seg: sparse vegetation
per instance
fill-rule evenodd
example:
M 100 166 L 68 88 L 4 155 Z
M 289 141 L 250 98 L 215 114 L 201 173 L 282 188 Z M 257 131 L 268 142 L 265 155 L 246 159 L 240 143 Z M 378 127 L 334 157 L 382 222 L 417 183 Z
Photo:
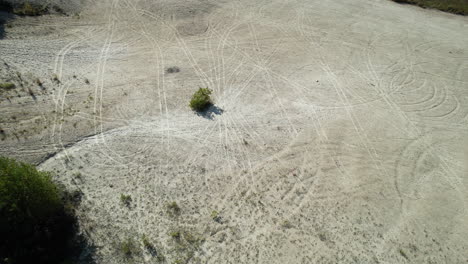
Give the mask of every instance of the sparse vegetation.
M 178 263 L 190 263 L 190 260 L 194 257 L 195 253 L 199 249 L 201 245 L 205 240 L 204 238 L 196 233 L 189 232 L 188 230 L 183 231 L 177 230 L 168 234 L 174 239 L 175 245 L 175 250 L 177 258 L 175 258 L 181 262 Z
M 285 229 L 289 229 L 293 227 L 291 223 L 289 222 L 291 221 L 285 220 L 281 223 L 281 227 Z
M 132 201 L 132 199 L 130 195 L 121 194 L 120 199 L 120 200 L 122 203 L 123 204 L 128 207 L 129 207 Z
M 151 243 L 146 235 L 143 235 L 142 238 L 142 242 L 145 248 L 149 250 L 154 250 L 154 245 Z
M 200 242 L 204 240 L 203 239 L 197 235 L 194 234 L 187 231 L 185 232 L 184 233 L 184 239 L 189 243 L 192 245 L 196 245 Z
M 60 83 L 60 81 L 57 74 L 55 74 L 52 76 L 52 80 L 57 83 Z
M 5 263 L 62 263 L 75 245 L 75 226 L 76 220 L 73 214 L 72 203 L 67 200 L 71 197 L 52 182 L 50 173 L 38 171 L 31 165 L 19 162 L 8 158 L 0 157 L 0 262 Z
M 191 99 L 190 104 L 189 104 L 192 110 L 200 112 L 203 111 L 212 104 L 212 101 L 210 96 L 212 92 L 209 88 L 198 88 L 200 89 L 196 92 L 195 92 Z
M 173 239 L 178 240 L 180 240 L 181 236 L 181 235 L 180 231 L 173 231 L 169 234 Z
M 36 4 L 32 4 L 28 2 L 25 3 L 15 8 L 13 8 L 13 13 L 17 15 L 24 16 L 38 16 L 47 13 L 47 7 L 43 6 L 40 6 Z
M 211 218 L 216 222 L 220 223 L 221 221 L 221 217 L 219 215 L 218 211 L 214 210 L 213 210 L 211 214 Z
M 122 254 L 126 257 L 132 257 L 136 252 L 136 247 L 133 240 L 129 238 L 128 239 L 120 243 L 120 250 Z
M 399 249 L 399 252 L 401 256 L 408 260 L 409 260 L 409 259 L 405 251 L 401 249 Z
M 15 84 L 8 82 L 4 83 L 0 83 L 0 89 L 5 90 L 10 90 L 15 88 L 16 87 Z
M 447 12 L 463 15 L 468 15 L 468 1 L 464 0 L 391 0 L 398 3 L 416 5 L 425 8 L 431 8 L 436 9 Z
M 42 81 L 38 78 L 37 79 L 36 77 L 35 82 L 38 86 L 42 87 L 43 85 Z
M 172 202 L 168 204 L 167 203 L 167 207 L 169 214 L 170 214 L 174 216 L 180 214 L 181 209 L 180 208 L 178 205 L 174 200 L 173 202 Z
M 166 260 L 164 255 L 160 254 L 159 253 L 156 257 L 157 262 L 165 262 L 165 260 Z
M 176 66 L 172 66 L 174 67 L 170 67 L 166 69 L 166 73 L 176 73 L 180 72 L 180 68 Z
M 327 239 L 326 235 L 323 233 L 319 233 L 318 235 L 319 239 L 323 242 L 325 242 Z

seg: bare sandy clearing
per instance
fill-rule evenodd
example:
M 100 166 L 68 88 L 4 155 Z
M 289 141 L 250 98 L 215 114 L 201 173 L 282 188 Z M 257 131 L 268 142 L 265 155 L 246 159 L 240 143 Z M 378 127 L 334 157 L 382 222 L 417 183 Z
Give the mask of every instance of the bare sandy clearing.
M 3 153 L 39 162 L 49 153 L 59 153 L 39 165 L 42 169 L 58 171 L 57 180 L 83 192 L 84 199 L 79 212 L 83 229 L 97 246 L 99 263 L 129 263 L 119 250 L 120 242 L 132 237 L 139 248 L 132 257 L 134 263 L 155 263 L 158 259 L 143 248 L 141 237 L 144 233 L 170 264 L 176 261 L 195 263 L 461 263 L 468 261 L 467 170 L 468 106 L 468 18 L 382 1 L 156 1 L 111 0 L 86 3 L 79 18 L 50 16 L 15 20 L 0 43 L 1 58 L 14 69 L 2 68 L 8 74 L 19 71 L 46 79 L 47 92 L 35 99 L 24 95 L 0 102 L 2 122 L 6 137 L 1 143 Z M 200 87 L 210 87 L 218 110 L 208 118 L 194 114 L 188 107 L 189 97 Z M 30 122 L 36 115 L 45 116 L 48 128 L 25 139 L 11 136 L 18 123 Z M 165 205 L 175 200 L 181 209 L 179 216 L 169 214 Z M 133 198 L 129 208 L 120 204 L 120 194 L 128 194 Z M 19 110 L 27 113 L 23 119 L 10 120 Z M 169 235 L 175 230 L 182 233 L 180 241 Z M 167 73 L 166 68 L 178 66 L 181 72 Z M 212 212 L 217 210 L 219 221 L 213 221 Z

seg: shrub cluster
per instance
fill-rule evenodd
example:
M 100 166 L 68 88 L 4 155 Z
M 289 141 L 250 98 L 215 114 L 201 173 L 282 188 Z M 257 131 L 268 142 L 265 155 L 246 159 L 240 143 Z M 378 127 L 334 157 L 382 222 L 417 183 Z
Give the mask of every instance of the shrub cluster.
M 200 89 L 196 92 L 195 92 L 191 99 L 190 104 L 189 104 L 192 110 L 197 111 L 203 111 L 212 104 L 212 101 L 210 96 L 212 92 L 213 91 L 207 88 L 198 88 Z
M 0 263 L 16 264 L 31 263 L 39 264 L 44 263 L 60 263 L 68 257 L 71 251 L 71 246 L 75 240 L 76 221 L 70 208 L 64 201 L 66 195 L 58 189 L 56 185 L 52 182 L 49 173 L 38 171 L 33 166 L 0 156 Z
M 4 83 L 0 83 L 0 89 L 9 90 L 14 89 L 16 87 L 15 84 L 8 82 Z

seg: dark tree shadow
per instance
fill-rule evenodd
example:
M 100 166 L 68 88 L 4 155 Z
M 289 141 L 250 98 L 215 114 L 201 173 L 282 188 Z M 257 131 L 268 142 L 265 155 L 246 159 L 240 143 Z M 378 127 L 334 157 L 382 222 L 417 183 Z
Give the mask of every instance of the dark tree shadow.
M 0 39 L 3 39 L 5 35 L 5 33 L 4 26 L 5 22 L 0 16 Z
M 0 39 L 3 39 L 5 36 L 5 28 L 8 23 L 8 21 L 12 20 L 14 17 L 15 16 L 11 14 L 12 9 L 11 5 L 1 0 L 0 1 Z
M 197 115 L 210 120 L 214 120 L 215 116 L 217 115 L 221 115 L 224 111 L 224 110 L 215 105 L 210 105 L 207 109 L 201 112 L 197 112 Z
M 76 238 L 78 246 L 76 247 L 75 251 L 70 254 L 72 256 L 68 259 L 71 263 L 84 264 L 96 264 L 96 246 L 89 242 L 89 240 L 82 235 L 78 235 L 78 237 Z

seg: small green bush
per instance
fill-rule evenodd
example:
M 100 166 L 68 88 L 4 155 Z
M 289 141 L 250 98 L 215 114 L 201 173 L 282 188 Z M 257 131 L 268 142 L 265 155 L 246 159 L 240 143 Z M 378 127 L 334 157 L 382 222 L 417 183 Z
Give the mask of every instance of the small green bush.
M 8 82 L 4 83 L 0 83 L 0 89 L 9 90 L 14 89 L 16 87 L 15 84 Z
M 18 7 L 13 9 L 13 13 L 17 15 L 24 16 L 39 16 L 44 14 L 47 13 L 47 8 L 36 5 L 34 5 L 28 2 L 27 2 L 22 5 Z
M 181 235 L 180 231 L 172 231 L 169 235 L 173 238 L 177 240 L 180 240 L 181 236 Z
M 219 211 L 213 210 L 211 214 L 211 218 L 216 222 L 220 223 L 221 221 L 221 217 L 218 212 Z
M 167 207 L 169 214 L 174 215 L 172 216 L 180 214 L 181 209 L 180 208 L 176 202 L 174 201 L 172 202 L 168 204 L 167 203 Z
M 212 104 L 212 101 L 210 96 L 212 92 L 213 91 L 207 88 L 198 88 L 200 89 L 196 92 L 195 92 L 191 99 L 189 106 L 190 106 L 192 110 L 197 111 L 202 111 L 204 110 Z
M 180 68 L 176 66 L 172 66 L 174 67 L 170 67 L 166 69 L 166 73 L 176 73 L 180 72 Z
M 127 206 L 130 206 L 130 204 L 132 201 L 132 199 L 130 195 L 121 194 L 120 199 L 123 204 Z
M 142 237 L 142 241 L 145 248 L 149 250 L 153 250 L 155 249 L 153 244 L 150 241 L 146 235 L 143 235 Z
M 121 252 L 127 257 L 131 257 L 135 252 L 136 254 L 136 248 L 132 239 L 128 238 L 130 239 L 124 240 L 126 241 L 121 242 L 120 247 Z

